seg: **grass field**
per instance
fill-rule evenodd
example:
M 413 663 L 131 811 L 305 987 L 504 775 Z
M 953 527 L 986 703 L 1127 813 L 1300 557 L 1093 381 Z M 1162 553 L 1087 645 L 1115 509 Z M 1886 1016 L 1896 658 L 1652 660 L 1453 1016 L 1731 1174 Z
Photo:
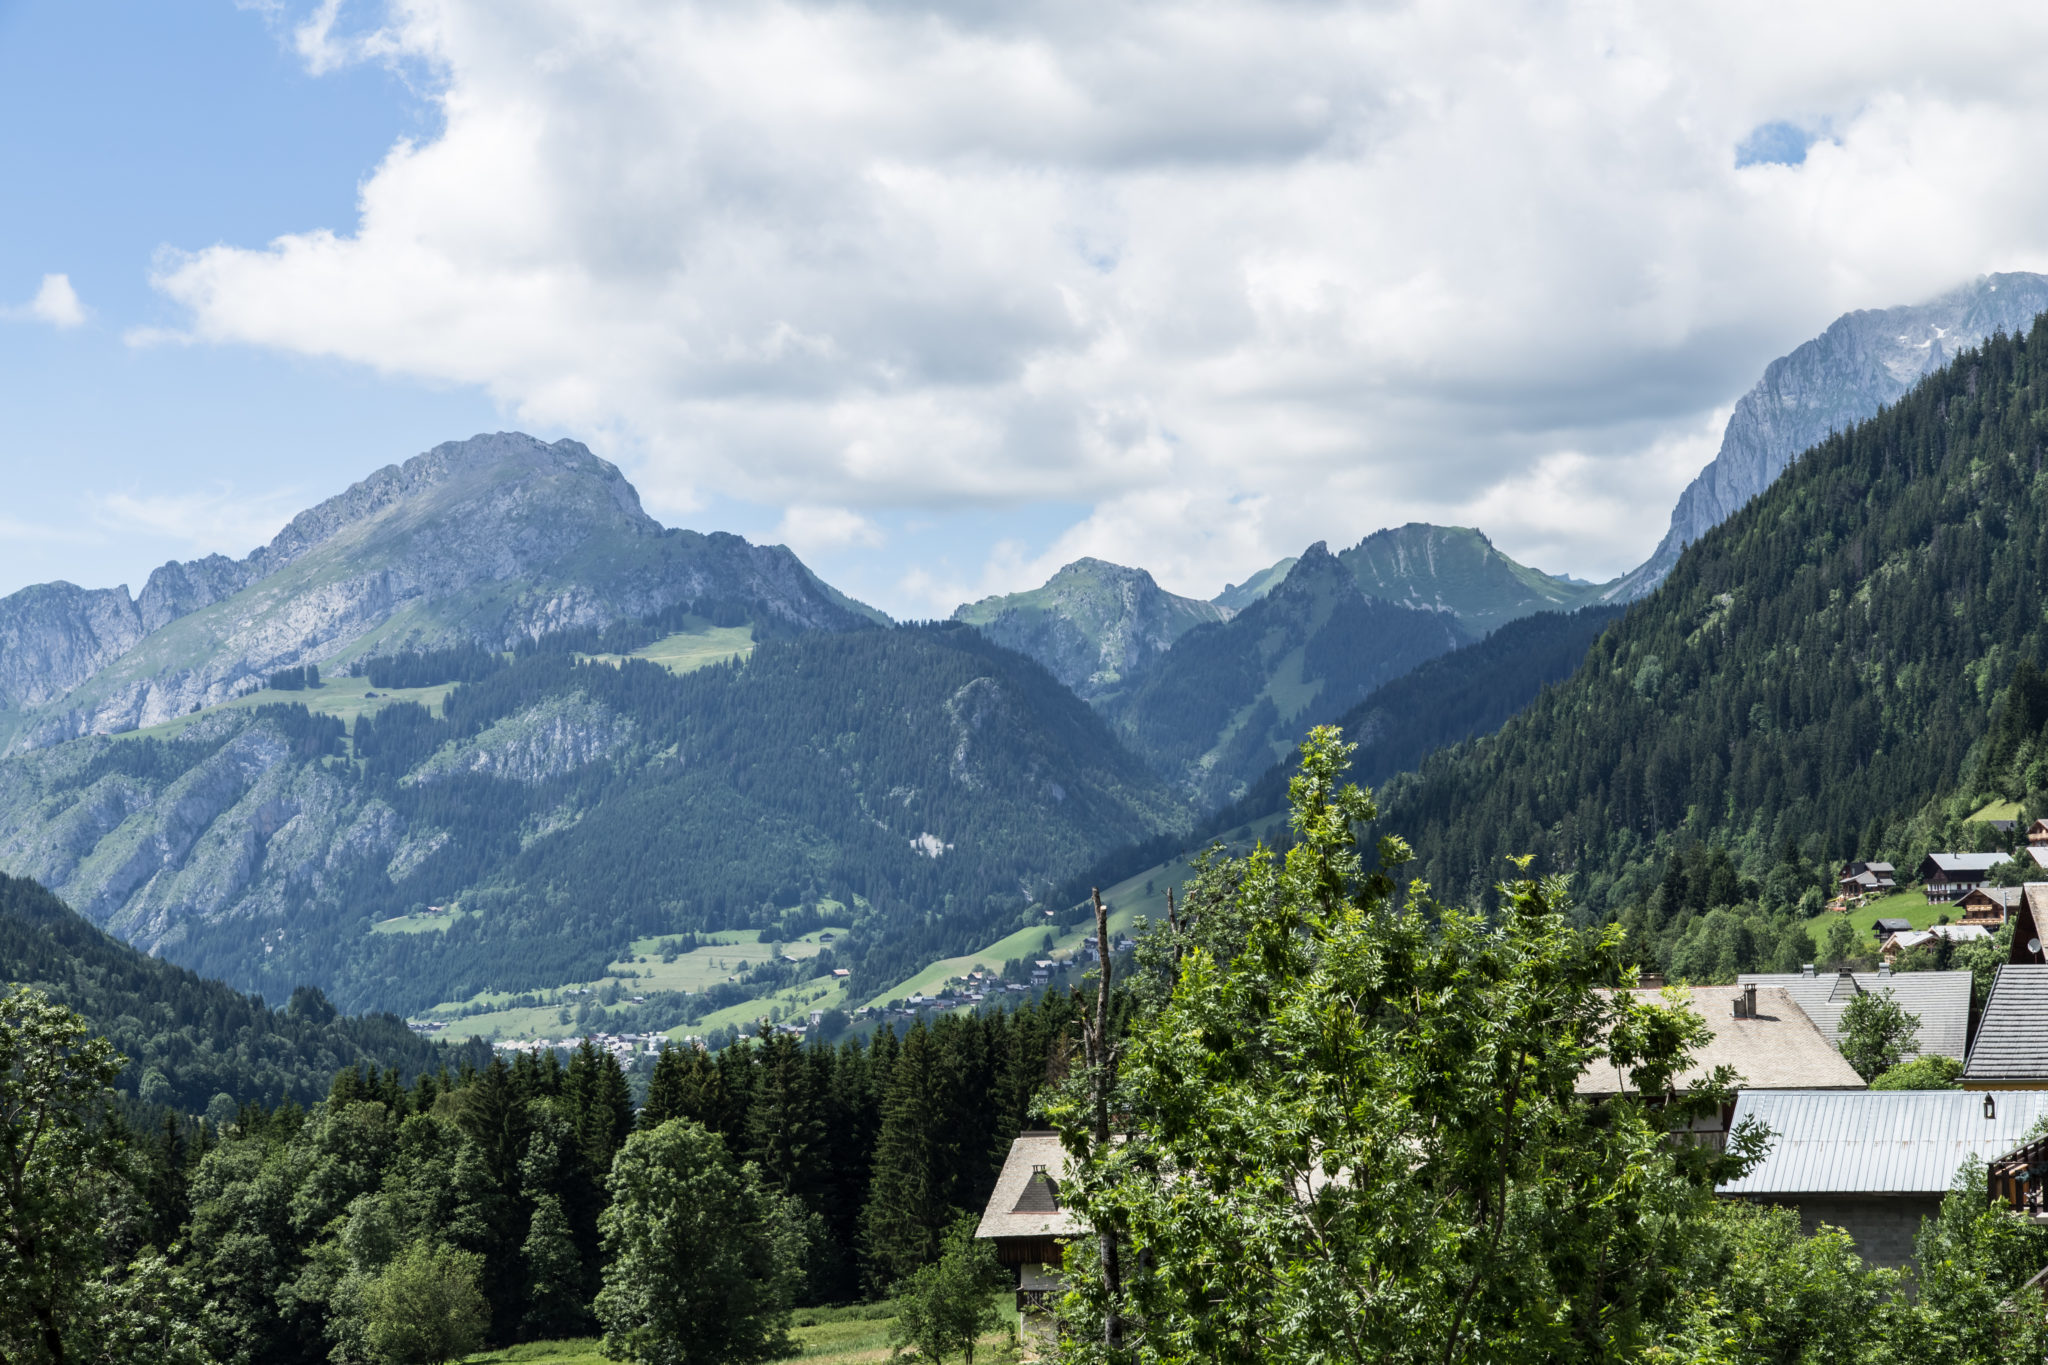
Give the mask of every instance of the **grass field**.
M 154 726 L 118 734 L 115 739 L 152 738 L 172 740 L 200 718 L 220 711 L 243 710 L 274 704 L 303 704 L 313 713 L 337 716 L 352 730 L 357 717 L 402 702 L 415 702 L 435 712 L 454 684 L 408 689 L 373 689 L 366 677 L 337 676 L 323 679 L 321 688 L 285 692 L 267 688 L 210 708 Z
M 627 658 L 644 659 L 681 674 L 716 663 L 749 657 L 755 645 L 750 627 L 716 627 L 709 624 L 662 638 L 628 655 L 590 655 L 582 657 L 616 665 Z
M 797 1349 L 779 1360 L 810 1362 L 814 1365 L 868 1365 L 890 1359 L 888 1334 L 894 1318 L 886 1304 L 796 1310 L 791 1334 Z M 611 1365 L 600 1352 L 597 1338 L 532 1343 L 466 1357 L 470 1365 Z M 1004 1293 L 994 1297 L 1004 1325 L 980 1340 L 975 1359 L 997 1365 L 1012 1365 L 1019 1358 L 1014 1336 L 1017 1317 L 1010 1294 Z
M 560 1037 L 567 1028 L 558 1014 L 565 1005 L 572 1008 L 584 998 L 567 992 L 598 989 L 615 982 L 633 996 L 673 990 L 700 992 L 764 960 L 775 945 L 759 943 L 756 931 L 722 931 L 698 936 L 703 945 L 666 963 L 660 954 L 661 936 L 634 940 L 628 957 L 611 963 L 607 976 L 532 992 L 487 992 L 462 1002 L 441 1002 L 418 1017 L 451 1020 L 450 1032 L 466 1038 L 473 1033 L 490 1041 Z M 822 978 L 717 1011 L 697 1023 L 670 1031 L 679 1037 L 733 1025 L 744 1027 L 765 1016 L 798 1017 L 813 1009 L 846 1008 L 844 983 Z M 845 929 L 821 929 L 779 946 L 784 956 L 800 959 L 812 958 L 828 946 L 825 935 L 843 936 Z M 453 916 L 405 916 L 373 926 L 373 932 L 415 932 L 444 926 Z M 550 998 L 545 1005 L 516 1006 L 511 1003 L 522 993 Z M 461 1010 L 478 1006 L 503 1006 L 464 1016 Z M 819 902 L 828 911 L 839 907 L 833 902 Z
M 372 924 L 371 932 L 377 934 L 411 934 L 431 932 L 443 932 L 455 922 L 463 917 L 462 911 L 446 908 L 441 914 L 426 913 L 402 915 Z
M 2017 801 L 1993 801 L 1968 817 L 1968 821 L 2018 820 L 2022 804 Z
M 1932 925 L 1945 914 L 1954 918 L 1957 913 L 1950 904 L 1931 905 L 1919 888 L 1913 888 L 1882 897 L 1848 913 L 1846 917 L 1856 930 L 1859 944 L 1876 942 L 1873 927 L 1877 918 L 1902 918 L 1911 922 L 1914 928 L 1923 929 Z M 1806 930 L 1818 946 L 1822 946 L 1833 923 L 1844 916 L 1823 912 L 1807 921 Z

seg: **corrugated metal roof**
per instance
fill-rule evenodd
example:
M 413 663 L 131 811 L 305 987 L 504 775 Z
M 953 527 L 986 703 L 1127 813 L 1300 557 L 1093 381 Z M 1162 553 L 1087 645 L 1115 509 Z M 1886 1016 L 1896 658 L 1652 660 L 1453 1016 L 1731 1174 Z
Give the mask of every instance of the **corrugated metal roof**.
M 1984 1117 L 1985 1091 L 1744 1091 L 1738 1099 L 1733 1122 L 1756 1119 L 1773 1132 L 1769 1154 L 1744 1178 L 1719 1187 L 1722 1194 L 1749 1196 L 1816 1194 L 1940 1194 L 1947 1190 L 1960 1167 L 1973 1155 L 1990 1160 L 2016 1147 L 2036 1121 L 2048 1111 L 2048 1092 L 1995 1092 L 1993 1118 Z
M 2011 860 L 2009 854 L 1997 852 L 1971 852 L 1967 853 L 1931 853 L 1927 859 L 1944 872 L 1981 872 Z
M 2048 964 L 2000 964 L 1963 1075 L 1973 1081 L 2048 1080 Z
M 1837 973 L 1805 974 L 1742 974 L 1739 983 L 1783 987 L 1829 1041 L 1839 1047 L 1841 1012 L 1858 991 L 1883 991 L 1908 1012 L 1920 1018 L 1917 1050 L 1907 1055 L 1942 1055 L 1964 1060 L 1967 1042 L 1971 974 L 1967 971 L 1857 973 L 1846 983 Z
M 1687 987 L 1691 1009 L 1707 1023 L 1712 1035 L 1692 1056 L 1691 1066 L 1674 1078 L 1675 1089 L 1687 1090 L 1712 1068 L 1728 1064 L 1740 1075 L 1742 1087 L 1786 1089 L 1863 1089 L 1865 1082 L 1817 1029 L 1784 989 L 1766 986 L 1756 988 L 1757 1017 L 1735 1017 L 1731 1005 L 1744 994 L 1741 986 Z M 1612 1062 L 1604 1058 L 1591 1064 L 1575 1084 L 1581 1094 L 1615 1094 L 1625 1090 L 1624 1078 Z M 1652 1003 L 1661 1003 L 1659 990 L 1643 989 L 1635 993 Z

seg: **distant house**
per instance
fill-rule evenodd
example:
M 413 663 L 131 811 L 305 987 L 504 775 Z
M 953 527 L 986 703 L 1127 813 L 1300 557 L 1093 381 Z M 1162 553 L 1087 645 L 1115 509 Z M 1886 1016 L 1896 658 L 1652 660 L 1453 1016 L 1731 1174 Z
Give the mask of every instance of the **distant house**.
M 1920 866 L 1918 875 L 1925 884 L 1925 896 L 1931 902 L 1955 900 L 1987 881 L 1993 868 L 2010 860 L 2010 855 L 2003 853 L 1934 853 L 1928 855 Z
M 1887 963 L 1894 963 L 1901 954 L 1921 946 L 1945 940 L 1955 944 L 1990 939 L 1991 931 L 1983 925 L 1963 924 L 1936 925 L 1926 930 L 1909 930 L 1893 933 L 1886 938 L 1880 949 L 1881 955 Z
M 2017 901 L 2008 922 L 2012 927 L 2007 961 L 2014 964 L 2041 964 L 2048 961 L 2048 953 L 2044 953 L 2043 926 L 2048 924 L 2048 883 L 2028 883 L 2021 889 L 2024 894 Z
M 1912 1264 L 1914 1239 L 1923 1218 L 1934 1214 L 1958 1171 L 1972 1156 L 1990 1160 L 2013 1150 L 2048 1109 L 2048 1092 L 1988 1095 L 1959 1091 L 1749 1091 L 1742 1092 L 1735 1109 L 1734 1124 L 1755 1119 L 1772 1133 L 1768 1154 L 1743 1177 L 1718 1187 L 1721 1196 L 1796 1207 L 1807 1233 L 1824 1222 L 1847 1230 L 1866 1261 L 1894 1267 Z
M 1673 1089 L 1682 1093 L 1715 1068 L 1728 1065 L 1740 1076 L 1742 1089 L 1861 1090 L 1866 1084 L 1782 987 L 1739 985 L 1689 987 L 1688 1005 L 1707 1024 L 1712 1036 L 1692 1054 L 1691 1065 L 1672 1079 Z M 1612 1062 L 1603 1058 L 1587 1068 L 1574 1084 L 1577 1093 L 1593 1097 L 1620 1094 L 1627 1088 L 1627 1078 Z M 1689 1135 L 1695 1143 L 1720 1149 L 1724 1144 L 1735 1109 L 1730 1105 L 1719 1114 L 1697 1119 Z M 1657 990 L 1638 990 L 1635 994 L 1655 1004 L 1661 997 Z
M 1873 930 L 1880 939 L 1899 933 L 1912 931 L 1914 927 L 1908 918 L 1877 918 L 1873 924 Z
M 2002 926 L 2010 916 L 2016 912 L 2026 889 L 2020 887 L 1997 887 L 1986 885 L 1972 889 L 1954 904 L 1962 912 L 1959 923 L 1966 925 L 1978 925 L 1991 929 Z M 2042 885 L 2042 890 L 2048 893 L 2048 885 Z
M 1882 862 L 1853 862 L 1846 865 L 1838 879 L 1839 889 L 1844 896 L 1858 896 L 1885 893 L 1896 889 L 1895 867 L 1891 864 Z
M 1881 991 L 1920 1020 L 1917 1045 L 1908 1055 L 1944 1055 L 1962 1061 L 1966 1054 L 1972 974 L 1964 970 L 1895 973 L 1883 968 L 1871 973 L 1843 972 L 1814 974 L 1811 969 L 1797 974 L 1741 974 L 1739 984 L 1783 987 L 1831 1044 L 1840 1047 L 1840 1016 L 1850 1001 L 1865 992 Z
M 1065 1209 L 1060 1190 L 1068 1172 L 1068 1157 L 1056 1132 L 1026 1131 L 1014 1140 L 977 1229 L 976 1238 L 992 1240 L 1000 1263 L 1019 1272 L 1016 1306 L 1025 1330 L 1049 1345 L 1052 1327 L 1051 1305 L 1065 1289 L 1060 1273 L 1066 1242 L 1088 1231 L 1084 1223 Z
M 2048 1091 L 2048 965 L 2033 963 L 2007 963 L 1998 968 L 1960 1082 L 1969 1089 Z
M 2027 844 L 2032 845 L 2048 845 L 2048 818 L 2036 818 L 2027 828 Z
M 2010 819 L 1995 819 L 1982 822 L 2002 833 L 2011 834 L 2018 828 L 2019 821 Z

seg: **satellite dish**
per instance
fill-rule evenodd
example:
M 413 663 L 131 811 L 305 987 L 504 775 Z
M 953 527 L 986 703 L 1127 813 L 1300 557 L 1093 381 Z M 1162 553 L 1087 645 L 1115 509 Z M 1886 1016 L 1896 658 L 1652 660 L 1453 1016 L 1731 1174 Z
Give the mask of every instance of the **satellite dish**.
M 2041 951 L 2042 946 L 2040 938 L 2033 938 L 2028 941 L 2027 950 L 2031 953 L 2039 954 Z

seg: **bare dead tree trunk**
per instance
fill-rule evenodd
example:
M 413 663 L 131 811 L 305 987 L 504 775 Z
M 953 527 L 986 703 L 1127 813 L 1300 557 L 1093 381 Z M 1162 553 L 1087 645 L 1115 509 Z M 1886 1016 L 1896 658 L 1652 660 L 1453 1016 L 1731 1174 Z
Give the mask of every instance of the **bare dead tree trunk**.
M 1083 1032 L 1089 1062 L 1092 1112 L 1092 1145 L 1097 1158 L 1108 1152 L 1111 1139 L 1109 1104 L 1115 1081 L 1115 1051 L 1109 1038 L 1109 1016 L 1112 970 L 1107 909 L 1097 889 L 1090 889 L 1097 927 L 1098 983 L 1093 1019 L 1085 1022 Z M 1120 1255 L 1114 1228 L 1097 1228 L 1100 1265 L 1107 1297 L 1104 1330 L 1104 1346 L 1112 1353 L 1120 1352 L 1122 1344 Z

